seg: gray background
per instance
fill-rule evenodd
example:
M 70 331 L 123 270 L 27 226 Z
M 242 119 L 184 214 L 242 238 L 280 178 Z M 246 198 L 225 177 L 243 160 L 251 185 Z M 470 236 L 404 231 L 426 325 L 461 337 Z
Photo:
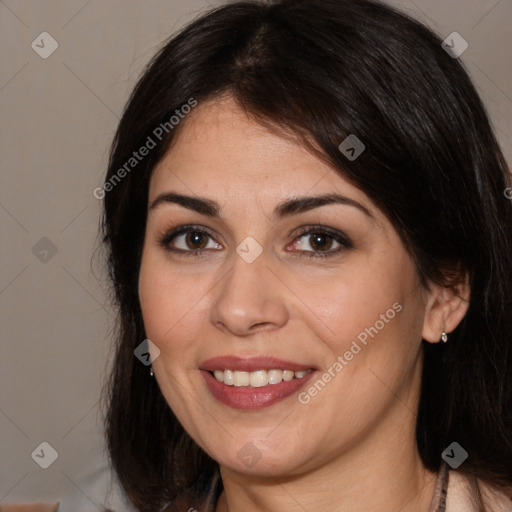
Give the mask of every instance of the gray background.
M 103 444 L 101 417 L 98 402 L 111 352 L 108 330 L 114 324 L 108 305 L 101 268 L 90 264 L 97 243 L 97 229 L 101 203 L 93 195 L 94 188 L 101 185 L 107 162 L 108 148 L 123 107 L 141 70 L 163 40 L 199 13 L 222 2 L 198 0 L 65 0 L 4 0 L 0 2 L 0 36 L 3 62 L 0 77 L 2 189 L 0 199 L 0 222 L 2 238 L 0 297 L 3 335 L 0 362 L 0 504 L 37 501 L 61 502 L 60 511 L 94 511 L 107 502 L 107 488 L 111 479 Z M 392 2 L 429 25 L 443 38 L 456 31 L 470 44 L 461 57 L 485 102 L 509 163 L 511 159 L 512 81 L 509 50 L 512 46 L 512 0 L 403 0 Z M 41 442 L 48 442 L 59 454 L 54 463 L 44 470 L 30 456 Z M 48 32 L 58 43 L 58 49 L 47 59 L 42 59 L 30 45 L 43 32 Z M 120 510 L 130 510 L 116 490 L 108 502 Z

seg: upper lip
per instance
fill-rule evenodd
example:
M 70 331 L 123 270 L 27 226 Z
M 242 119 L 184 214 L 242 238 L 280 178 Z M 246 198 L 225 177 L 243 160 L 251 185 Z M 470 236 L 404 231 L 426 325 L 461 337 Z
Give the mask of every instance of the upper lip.
M 227 369 L 232 370 L 252 372 L 252 371 L 276 369 L 298 371 L 305 371 L 311 369 L 315 369 L 310 365 L 306 365 L 271 357 L 257 357 L 218 356 L 207 360 L 200 364 L 200 369 L 210 371 Z

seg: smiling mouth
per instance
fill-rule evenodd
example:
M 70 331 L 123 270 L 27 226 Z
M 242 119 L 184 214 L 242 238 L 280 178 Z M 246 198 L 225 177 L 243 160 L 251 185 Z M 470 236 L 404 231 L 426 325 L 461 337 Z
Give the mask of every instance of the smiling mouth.
M 300 379 L 312 371 L 312 369 L 301 371 L 275 369 L 250 371 L 252 372 L 232 370 L 227 369 L 223 370 L 220 369 L 208 372 L 218 381 L 228 386 L 241 387 L 248 387 L 257 388 L 266 386 L 279 384 L 283 381 L 287 382 L 296 379 Z
M 214 357 L 200 363 L 199 369 L 212 396 L 218 401 L 232 408 L 246 410 L 258 410 L 275 404 L 293 395 L 303 387 L 318 373 L 318 369 L 308 364 L 274 357 L 262 356 L 243 357 L 230 355 Z

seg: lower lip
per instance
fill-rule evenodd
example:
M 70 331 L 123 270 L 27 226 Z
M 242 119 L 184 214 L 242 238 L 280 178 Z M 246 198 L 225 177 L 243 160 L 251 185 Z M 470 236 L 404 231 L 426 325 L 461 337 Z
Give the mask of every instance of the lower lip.
M 209 371 L 200 370 L 212 395 L 221 402 L 233 408 L 251 410 L 260 409 L 269 406 L 286 398 L 295 393 L 302 387 L 312 378 L 316 371 L 311 371 L 301 378 L 294 378 L 289 381 L 283 381 L 278 384 L 271 384 L 261 387 L 239 387 L 226 385 L 217 380 Z

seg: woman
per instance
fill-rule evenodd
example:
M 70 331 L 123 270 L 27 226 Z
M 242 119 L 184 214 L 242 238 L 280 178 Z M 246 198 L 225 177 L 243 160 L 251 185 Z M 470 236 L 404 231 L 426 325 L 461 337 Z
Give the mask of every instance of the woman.
M 512 327 L 512 208 L 504 193 L 507 187 L 507 168 L 482 105 L 462 65 L 442 47 L 440 39 L 418 23 L 381 4 L 365 0 L 279 0 L 268 2 L 234 2 L 204 15 L 173 37 L 153 59 L 131 96 L 116 134 L 105 184 L 103 233 L 119 315 L 117 352 L 106 398 L 106 432 L 111 462 L 129 499 L 139 510 L 274 511 L 360 510 L 399 511 L 511 510 L 512 504 L 510 346 Z

